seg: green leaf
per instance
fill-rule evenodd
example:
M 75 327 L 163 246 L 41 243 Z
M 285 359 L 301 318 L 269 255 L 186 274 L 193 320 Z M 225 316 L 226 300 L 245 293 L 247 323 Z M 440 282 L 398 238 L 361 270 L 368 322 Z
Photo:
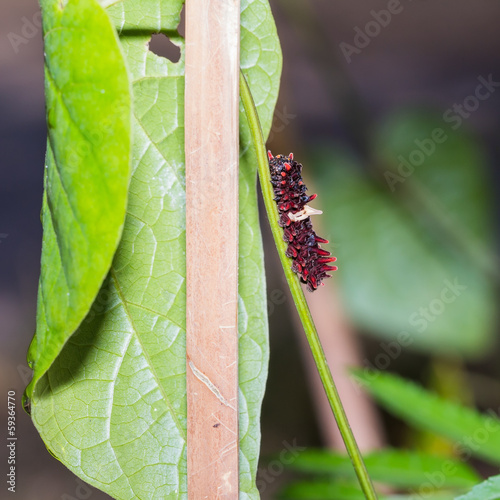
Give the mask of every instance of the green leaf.
M 484 262 L 491 252 L 491 235 L 493 231 L 490 189 L 487 182 L 485 153 L 466 130 L 449 130 L 441 117 L 422 112 L 405 112 L 392 117 L 379 127 L 380 131 L 374 141 L 375 156 L 381 173 L 380 183 L 375 182 L 355 159 L 339 151 L 317 148 L 311 162 L 321 168 L 317 206 L 323 209 L 328 231 L 325 236 L 333 242 L 340 269 L 335 275 L 340 284 L 348 312 L 357 325 L 365 331 L 384 339 L 397 340 L 401 332 L 408 332 L 410 340 L 400 347 L 476 358 L 487 350 L 493 339 L 496 303 L 492 273 Z M 414 140 L 424 141 L 439 127 L 445 130 L 447 139 L 442 143 L 434 145 L 435 149 L 421 165 L 414 167 L 413 174 L 388 184 L 383 176 L 398 174 L 399 165 L 419 149 Z
M 495 414 L 483 415 L 473 410 L 443 399 L 406 380 L 391 374 L 369 370 L 353 370 L 355 380 L 374 397 L 384 408 L 417 428 L 433 432 L 449 439 L 455 443 L 454 452 L 464 460 L 468 460 L 472 456 L 477 456 L 495 464 L 500 464 L 500 420 Z
M 163 32 L 175 37 L 177 36 L 177 27 L 180 20 L 179 16 L 185 0 L 163 0 L 156 2 L 150 2 L 146 3 L 142 0 L 99 0 L 103 6 L 107 8 L 108 13 L 115 26 L 119 32 L 124 34 L 128 31 L 142 32 L 144 34 L 150 33 Z
M 428 483 L 441 488 L 465 488 L 476 484 L 480 478 L 470 467 L 463 463 L 448 457 L 440 457 L 414 451 L 396 450 L 381 450 L 364 455 L 365 464 L 372 480 L 393 486 L 404 488 L 418 487 Z M 291 468 L 304 472 L 316 474 L 329 474 L 355 480 L 355 476 L 351 462 L 348 456 L 324 450 L 306 450 L 299 455 L 291 465 Z
M 50 366 L 88 312 L 108 271 L 122 232 L 124 222 L 130 171 L 131 140 L 130 135 L 131 109 L 130 86 L 125 65 L 115 32 L 106 14 L 95 0 L 70 0 L 62 11 L 58 1 L 42 1 L 44 25 L 45 64 L 48 134 L 44 198 L 42 215 L 44 230 L 36 335 L 31 345 L 28 359 L 34 370 L 34 377 L 28 393 Z
M 365 496 L 357 486 L 351 484 L 347 484 L 329 481 L 297 481 L 286 487 L 279 496 L 280 499 L 289 500 L 364 500 Z M 384 498 L 379 496 L 379 500 Z
M 500 500 L 500 476 L 495 476 L 489 478 L 485 481 L 473 487 L 471 491 L 464 495 L 458 497 L 454 500 Z
M 279 496 L 280 499 L 287 500 L 364 500 L 365 497 L 360 489 L 354 485 L 329 481 L 317 480 L 313 482 L 309 481 L 297 481 L 286 487 Z M 394 495 L 378 495 L 378 500 L 422 500 L 423 497 L 427 500 L 453 500 L 454 496 L 450 493 L 425 489 L 422 493 Z
M 452 493 L 444 491 L 438 491 L 430 493 L 426 489 L 422 494 L 420 493 L 404 495 L 391 495 L 385 498 L 388 500 L 422 500 L 423 495 L 426 500 L 451 500 L 454 498 Z
M 132 175 L 123 235 L 106 279 L 88 315 L 36 388 L 32 403 L 33 420 L 49 449 L 78 476 L 116 498 L 125 499 L 186 498 L 185 273 L 185 183 L 184 160 L 184 40 L 176 32 L 182 5 L 180 0 L 157 1 L 148 12 L 135 1 L 103 2 L 121 35 L 120 40 L 132 81 L 134 110 L 133 117 Z M 255 161 L 252 156 L 245 119 L 241 121 L 239 273 L 240 429 L 240 498 L 258 499 L 255 479 L 260 443 L 260 409 L 265 387 L 268 357 L 267 314 L 262 244 L 258 219 Z M 264 128 L 269 131 L 279 84 L 281 56 L 273 19 L 266 0 L 243 0 L 241 60 L 257 101 Z M 148 52 L 147 45 L 152 31 L 168 33 L 171 41 L 181 47 L 181 59 L 177 64 Z

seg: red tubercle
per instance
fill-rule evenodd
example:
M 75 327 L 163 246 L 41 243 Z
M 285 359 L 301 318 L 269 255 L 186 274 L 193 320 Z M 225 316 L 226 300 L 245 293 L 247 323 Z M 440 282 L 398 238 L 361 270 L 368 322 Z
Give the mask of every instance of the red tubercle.
M 326 265 L 322 266 L 322 269 L 326 271 L 334 271 L 338 270 L 338 266 L 331 266 Z
M 335 262 L 337 260 L 336 257 L 330 257 L 328 258 L 321 258 L 317 259 L 317 262 L 322 264 L 331 262 Z
M 324 256 L 330 256 L 330 252 L 325 250 L 318 247 L 316 248 L 310 249 L 315 252 L 319 255 Z

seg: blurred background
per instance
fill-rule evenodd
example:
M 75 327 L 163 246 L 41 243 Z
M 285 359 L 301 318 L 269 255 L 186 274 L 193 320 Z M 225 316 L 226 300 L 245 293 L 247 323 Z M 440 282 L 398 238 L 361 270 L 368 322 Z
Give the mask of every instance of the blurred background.
M 314 205 L 325 213 L 314 221 L 318 234 L 330 240 L 328 247 L 339 260 L 339 272 L 319 291 L 308 296 L 353 427 L 363 451 L 387 445 L 440 451 L 446 444 L 439 439 L 411 429 L 373 405 L 346 376 L 346 367 L 358 364 L 367 374 L 376 369 L 397 373 L 457 402 L 498 413 L 500 406 L 500 376 L 497 305 L 500 274 L 498 260 L 500 86 L 499 4 L 490 0 L 331 2 L 324 0 L 271 0 L 284 53 L 282 88 L 268 145 L 274 154 L 292 152 L 303 165 L 309 191 L 319 193 Z M 2 394 L 15 389 L 18 403 L 29 376 L 24 357 L 34 331 L 41 239 L 40 214 L 46 134 L 43 89 L 43 51 L 37 2 L 30 0 L 3 0 L 0 21 L 0 139 L 1 143 L 0 222 L 0 301 L 1 327 L 0 376 Z M 339 442 L 315 379 L 266 221 L 263 216 L 271 339 L 270 377 L 263 409 L 261 490 L 263 498 L 273 498 L 280 487 L 293 477 L 290 472 L 271 473 L 272 457 L 291 446 L 336 448 Z M 80 484 L 57 460 L 51 458 L 26 414 L 18 407 L 18 497 L 25 499 L 83 498 L 104 499 L 107 495 Z M 473 463 L 484 476 L 496 473 L 491 466 Z M 5 423 L 5 405 L 0 411 Z M 0 498 L 8 497 L 3 487 Z

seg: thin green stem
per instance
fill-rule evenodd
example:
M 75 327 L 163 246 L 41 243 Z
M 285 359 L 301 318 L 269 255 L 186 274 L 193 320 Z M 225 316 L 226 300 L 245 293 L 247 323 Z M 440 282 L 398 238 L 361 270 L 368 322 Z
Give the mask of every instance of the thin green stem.
M 273 193 L 264 139 L 257 112 L 249 87 L 242 72 L 240 72 L 240 95 L 244 106 L 257 156 L 259 177 L 265 206 L 268 216 L 271 229 L 287 281 L 313 355 L 320 377 L 345 445 L 352 462 L 365 497 L 369 500 L 376 500 L 377 497 L 351 429 L 322 348 L 318 334 L 297 275 L 291 269 L 290 259 L 285 255 L 286 244 L 283 240 L 283 230 L 278 224 L 279 216 Z

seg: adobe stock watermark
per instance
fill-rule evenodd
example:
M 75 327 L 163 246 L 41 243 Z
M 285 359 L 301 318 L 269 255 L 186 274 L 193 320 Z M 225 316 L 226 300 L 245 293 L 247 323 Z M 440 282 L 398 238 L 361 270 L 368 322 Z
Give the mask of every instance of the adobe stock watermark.
M 371 361 L 366 358 L 362 361 L 363 369 L 363 373 L 368 381 L 361 380 L 355 376 L 352 380 L 357 390 L 361 390 L 363 386 L 367 385 L 373 380 L 378 377 L 380 372 L 388 369 L 394 361 L 398 359 L 404 350 L 415 342 L 415 338 L 407 331 L 400 331 L 394 340 L 380 343 L 380 350 Z M 454 303 L 467 289 L 467 286 L 459 283 L 458 278 L 451 281 L 446 278 L 443 282 L 443 286 L 437 297 L 431 300 L 427 305 L 419 307 L 419 309 L 408 316 L 408 323 L 416 329 L 418 333 L 422 333 L 440 316 L 445 312 L 447 305 Z
M 391 191 L 394 192 L 398 184 L 402 183 L 414 173 L 416 167 L 421 166 L 429 157 L 433 155 L 439 146 L 445 142 L 450 137 L 445 129 L 440 127 L 437 127 L 425 137 L 414 139 L 415 148 L 409 153 L 407 157 L 400 155 L 396 158 L 398 162 L 396 171 L 384 171 L 384 177 Z M 479 76 L 477 80 L 479 82 L 474 91 L 469 95 L 460 103 L 456 103 L 445 111 L 442 116 L 444 123 L 449 124 L 449 128 L 453 131 L 461 127 L 464 121 L 470 117 L 474 112 L 478 110 L 482 102 L 490 98 L 500 86 L 500 81 L 495 81 L 491 73 L 487 77 Z
M 259 492 L 262 493 L 276 480 L 276 478 L 282 474 L 286 465 L 292 464 L 300 454 L 301 452 L 306 450 L 306 447 L 298 446 L 295 438 L 291 445 L 286 441 L 282 441 L 283 448 L 278 457 L 270 462 L 263 468 L 259 468 L 256 483 Z
M 452 455 L 458 457 L 460 462 L 464 463 L 470 460 L 475 453 L 489 440 L 492 434 L 497 434 L 500 430 L 500 423 L 497 415 L 491 408 L 487 413 L 491 416 L 485 418 L 484 425 L 475 429 L 471 435 L 464 436 L 453 444 L 452 451 Z M 417 498 L 425 499 L 434 495 L 437 490 L 446 486 L 446 477 L 455 476 L 457 471 L 457 467 L 454 460 L 449 459 L 443 462 L 440 470 L 429 472 L 425 474 L 427 481 L 423 483 L 417 488 L 410 493 Z
M 92 488 L 87 484 L 79 478 L 75 478 L 77 485 L 75 489 L 74 495 L 64 494 L 60 496 L 61 500 L 86 500 L 90 498 L 93 492 Z
M 7 37 L 15 54 L 18 54 L 21 46 L 28 44 L 31 39 L 38 35 L 42 27 L 42 19 L 41 12 L 37 11 L 29 20 L 25 15 L 21 19 L 21 24 L 20 33 L 8 32 Z
M 427 307 L 420 307 L 418 311 L 410 315 L 409 319 L 409 323 L 416 328 L 419 333 L 423 333 L 427 328 L 429 324 L 433 322 L 444 313 L 446 306 L 455 302 L 462 294 L 467 289 L 467 285 L 462 285 L 458 282 L 458 278 L 455 278 L 453 282 L 444 279 L 444 286 L 440 293 L 439 297 L 432 300 Z
M 24 364 L 19 364 L 17 367 L 17 371 L 20 378 L 24 386 L 26 386 L 31 382 L 33 374 L 33 370 Z
M 378 36 L 391 22 L 394 16 L 401 14 L 404 8 L 400 0 L 389 0 L 385 9 L 378 11 L 372 9 L 370 12 L 371 20 L 366 23 L 363 28 L 356 26 L 354 29 L 354 35 L 352 43 L 341 42 L 339 46 L 346 60 L 349 65 L 352 61 L 353 54 L 360 54 L 362 50 L 369 46 L 372 40 Z
M 285 303 L 287 299 L 286 294 L 280 289 L 274 289 L 268 294 L 267 304 L 268 318 L 274 313 L 276 306 L 279 306 Z
M 292 113 L 289 113 L 286 106 L 282 106 L 284 107 L 280 110 L 276 108 L 273 118 L 271 129 L 269 134 L 268 141 L 272 141 L 275 135 L 282 132 L 291 122 L 293 120 L 298 116 Z
M 109 308 L 109 306 L 112 301 L 116 301 L 116 295 L 107 286 L 103 286 L 99 291 L 92 305 L 83 322 L 84 323 L 91 323 L 96 317 L 101 315 L 105 313 Z

